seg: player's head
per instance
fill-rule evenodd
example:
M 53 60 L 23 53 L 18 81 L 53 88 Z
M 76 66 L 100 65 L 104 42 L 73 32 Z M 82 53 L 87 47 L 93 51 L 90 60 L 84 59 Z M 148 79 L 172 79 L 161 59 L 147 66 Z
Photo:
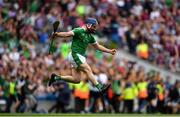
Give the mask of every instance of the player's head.
M 94 18 L 87 18 L 85 22 L 87 30 L 89 33 L 94 33 L 96 31 L 98 24 L 97 20 Z

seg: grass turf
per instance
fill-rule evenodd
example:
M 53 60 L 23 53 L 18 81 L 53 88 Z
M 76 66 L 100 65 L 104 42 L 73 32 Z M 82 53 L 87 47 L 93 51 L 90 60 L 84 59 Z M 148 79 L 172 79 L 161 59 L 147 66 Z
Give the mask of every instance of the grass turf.
M 169 115 L 161 114 L 37 114 L 27 113 L 23 114 L 17 113 L 19 114 L 15 113 L 10 113 L 12 114 L 6 113 L 0 113 L 0 117 L 176 117 L 180 115 L 173 115 L 167 114 Z

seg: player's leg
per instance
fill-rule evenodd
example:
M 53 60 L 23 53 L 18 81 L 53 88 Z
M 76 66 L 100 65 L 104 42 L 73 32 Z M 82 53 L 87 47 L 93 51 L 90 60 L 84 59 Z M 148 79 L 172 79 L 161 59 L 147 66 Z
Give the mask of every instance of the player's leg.
M 82 57 L 84 56 L 79 56 L 76 54 L 69 53 L 68 57 L 68 61 L 71 63 L 72 71 L 72 76 L 68 75 L 64 76 L 58 75 L 54 73 L 52 74 L 49 82 L 49 86 L 51 86 L 54 82 L 62 80 L 73 83 L 79 83 L 80 81 L 81 76 L 80 78 L 80 72 L 81 72 L 78 68 L 79 65 L 85 62 L 85 58 Z
M 50 86 L 55 82 L 59 83 L 57 82 L 60 81 L 58 82 L 63 81 L 64 81 L 72 83 L 79 83 L 81 79 L 80 80 L 81 76 L 80 78 L 81 72 L 81 71 L 75 68 L 72 68 L 72 76 L 70 75 L 66 75 L 64 76 L 58 75 L 54 73 L 52 74 L 49 82 L 49 86 Z
M 85 57 L 77 53 L 73 53 L 71 54 L 74 62 L 75 62 L 79 69 L 85 73 L 86 73 L 88 80 L 91 81 L 91 82 L 94 86 L 98 88 L 98 90 L 102 92 L 102 93 L 106 91 L 110 85 L 102 84 L 104 85 L 99 84 L 97 80 L 96 80 L 92 71 L 90 67 L 87 63 Z
M 87 76 L 88 80 L 95 86 L 99 84 L 97 80 L 96 80 L 92 71 L 89 65 L 85 62 L 86 63 L 81 64 L 79 69 L 83 71 Z
M 80 69 L 85 73 L 87 74 L 88 81 L 89 79 L 93 85 L 98 88 L 98 90 L 102 92 L 103 94 L 106 90 L 107 92 L 107 90 L 110 86 L 110 84 L 103 84 L 103 85 L 99 83 L 98 82 L 95 78 L 93 73 L 89 65 L 85 62 L 86 63 L 84 63 L 80 65 Z
M 72 76 L 61 76 L 61 79 L 68 82 L 75 83 L 80 83 L 81 79 L 81 71 L 80 70 L 76 68 L 72 68 Z
M 99 89 L 102 93 L 106 91 L 110 85 L 105 85 L 107 84 L 102 85 L 98 83 L 94 76 L 90 67 L 86 62 L 85 56 L 84 58 L 82 55 L 75 53 L 70 53 L 69 56 L 69 61 L 70 61 L 73 68 L 72 75 L 74 76 L 59 76 L 55 74 L 53 74 L 52 73 L 51 78 L 49 82 L 49 86 L 58 80 L 63 80 L 74 83 L 79 83 L 80 81 L 80 71 L 82 71 L 86 73 L 88 77 L 88 78 L 92 83 L 95 86 Z

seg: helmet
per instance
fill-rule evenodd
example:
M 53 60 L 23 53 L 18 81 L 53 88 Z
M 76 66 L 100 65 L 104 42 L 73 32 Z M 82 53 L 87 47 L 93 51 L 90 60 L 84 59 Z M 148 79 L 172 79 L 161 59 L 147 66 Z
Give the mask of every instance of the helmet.
M 87 18 L 85 23 L 88 24 L 93 24 L 91 25 L 98 24 L 97 20 L 94 18 Z

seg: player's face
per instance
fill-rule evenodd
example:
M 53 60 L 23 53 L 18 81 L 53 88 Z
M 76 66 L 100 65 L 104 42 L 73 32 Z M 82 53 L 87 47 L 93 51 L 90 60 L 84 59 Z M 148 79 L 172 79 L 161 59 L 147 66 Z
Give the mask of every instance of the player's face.
M 95 33 L 96 29 L 97 31 L 97 26 L 99 25 L 95 24 L 93 25 L 91 25 L 87 26 L 89 32 L 91 33 Z

